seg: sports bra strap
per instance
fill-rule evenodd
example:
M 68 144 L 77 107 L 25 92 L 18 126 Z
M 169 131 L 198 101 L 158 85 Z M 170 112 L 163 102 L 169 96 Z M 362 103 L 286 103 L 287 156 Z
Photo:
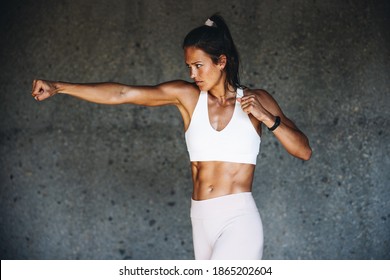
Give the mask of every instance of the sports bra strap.
M 237 98 L 242 98 L 244 96 L 243 89 L 241 88 L 237 88 Z

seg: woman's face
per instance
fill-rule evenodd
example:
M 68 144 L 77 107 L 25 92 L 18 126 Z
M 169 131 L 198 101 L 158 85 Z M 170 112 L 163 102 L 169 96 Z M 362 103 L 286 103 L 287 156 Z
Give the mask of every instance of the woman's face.
M 201 91 L 209 91 L 219 85 L 224 85 L 226 75 L 224 70 L 225 64 L 225 59 L 221 58 L 217 65 L 214 63 L 209 55 L 202 50 L 198 48 L 192 47 L 186 47 L 184 50 L 185 62 L 190 71 L 190 76 L 195 82 Z

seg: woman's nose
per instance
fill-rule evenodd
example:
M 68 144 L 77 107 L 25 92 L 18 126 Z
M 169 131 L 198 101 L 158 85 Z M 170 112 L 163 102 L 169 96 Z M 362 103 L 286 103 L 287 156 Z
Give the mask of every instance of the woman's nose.
M 191 68 L 190 71 L 190 75 L 191 79 L 195 79 L 196 75 L 196 71 L 195 70 Z

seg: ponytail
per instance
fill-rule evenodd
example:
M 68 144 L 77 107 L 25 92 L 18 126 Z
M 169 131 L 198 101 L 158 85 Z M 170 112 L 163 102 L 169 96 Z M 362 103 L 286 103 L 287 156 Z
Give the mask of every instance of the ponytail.
M 200 49 L 207 53 L 215 64 L 217 64 L 221 55 L 225 55 L 227 59 L 227 62 L 225 67 L 227 87 L 229 85 L 233 86 L 235 90 L 240 87 L 239 70 L 239 56 L 228 27 L 224 20 L 221 16 L 214 14 L 208 19 L 204 25 L 194 29 L 188 33 L 183 42 L 183 49 L 187 47 L 195 47 Z

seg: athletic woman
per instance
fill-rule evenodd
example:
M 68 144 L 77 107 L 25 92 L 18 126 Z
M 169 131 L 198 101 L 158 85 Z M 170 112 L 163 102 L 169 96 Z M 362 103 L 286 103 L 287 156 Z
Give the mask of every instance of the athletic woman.
M 238 74 L 239 64 L 239 57 L 229 30 L 223 18 L 218 15 L 213 15 L 201 26 L 191 31 L 185 38 L 183 44 L 185 62 L 188 67 L 192 83 L 179 80 L 166 82 L 155 86 L 133 86 L 115 83 L 79 84 L 38 80 L 33 80 L 32 95 L 36 100 L 40 101 L 59 93 L 66 94 L 95 103 L 108 104 L 133 104 L 147 106 L 175 105 L 180 112 L 184 123 L 185 137 L 191 163 L 193 190 L 191 205 L 191 218 L 193 230 L 193 240 L 196 259 L 261 259 L 263 250 L 263 232 L 261 219 L 252 194 L 252 183 L 261 140 L 262 125 L 267 127 L 290 154 L 305 161 L 311 157 L 311 149 L 307 138 L 290 119 L 286 117 L 273 97 L 264 90 L 247 88 L 241 85 Z

